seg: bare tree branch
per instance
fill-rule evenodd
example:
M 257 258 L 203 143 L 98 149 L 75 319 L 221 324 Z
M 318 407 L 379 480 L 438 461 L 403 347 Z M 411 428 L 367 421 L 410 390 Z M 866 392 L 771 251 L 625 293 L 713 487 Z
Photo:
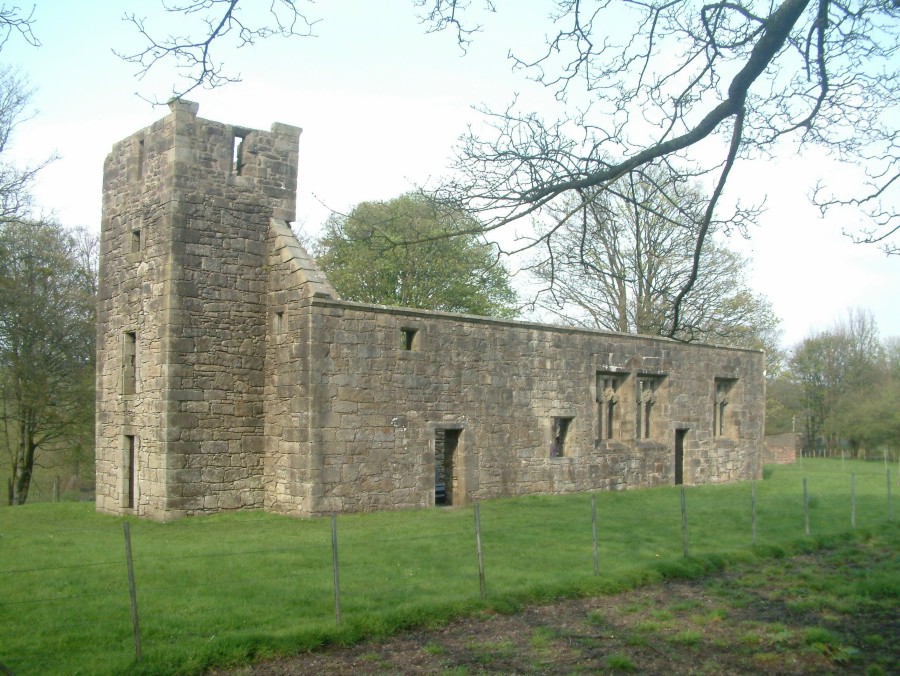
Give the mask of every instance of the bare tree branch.
M 692 264 L 691 272 L 687 280 L 676 296 L 673 306 L 673 319 L 669 335 L 674 337 L 680 326 L 680 316 L 681 306 L 685 298 L 694 286 L 698 277 L 703 246 L 718 202 L 724 189 L 729 174 L 734 164 L 740 145 L 743 128 L 743 110 L 736 117 L 732 137 L 732 143 L 718 182 L 712 196 L 709 201 L 697 235 Z
M 139 67 L 138 77 L 142 78 L 152 69 L 164 62 L 172 62 L 177 72 L 181 74 L 181 85 L 173 86 L 172 97 L 181 97 L 198 88 L 213 88 L 240 81 L 240 74 L 232 74 L 222 57 L 216 55 L 228 45 L 238 48 L 254 45 L 259 41 L 274 37 L 311 37 L 316 21 L 309 18 L 297 8 L 299 0 L 270 0 L 268 11 L 261 17 L 255 16 L 252 4 L 244 3 L 238 9 L 239 0 L 181 0 L 173 3 L 162 0 L 162 7 L 166 13 L 183 16 L 190 25 L 190 32 L 158 38 L 146 19 L 131 13 L 124 15 L 123 20 L 133 24 L 147 46 L 136 52 L 113 51 L 122 59 Z M 246 5 L 251 13 L 248 19 L 243 10 Z
M 30 10 L 21 8 L 17 5 L 8 5 L 4 2 L 0 7 L 0 50 L 6 44 L 13 35 L 17 33 L 29 44 L 36 47 L 41 46 L 40 42 L 33 32 L 35 5 L 31 6 Z

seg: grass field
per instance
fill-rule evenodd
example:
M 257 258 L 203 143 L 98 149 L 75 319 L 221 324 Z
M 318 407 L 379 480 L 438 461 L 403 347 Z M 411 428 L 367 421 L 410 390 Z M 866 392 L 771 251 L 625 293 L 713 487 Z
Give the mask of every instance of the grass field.
M 507 611 L 531 601 L 615 591 L 668 577 L 693 577 L 738 563 L 770 559 L 889 528 L 885 467 L 880 463 L 806 459 L 803 466 L 767 467 L 765 480 L 756 483 L 758 546 L 751 546 L 750 483 L 686 488 L 691 558 L 683 558 L 679 490 L 673 487 L 596 495 L 599 524 L 600 576 L 594 576 L 590 497 L 586 494 L 493 500 L 480 504 L 487 600 L 480 600 L 472 509 L 435 509 L 342 516 L 337 519 L 340 563 L 341 625 L 335 622 L 330 519 L 292 519 L 258 512 L 231 513 L 164 524 L 130 520 L 143 658 L 136 664 L 122 519 L 95 514 L 91 504 L 59 503 L 0 509 L 0 570 L 4 571 L 0 606 L 0 663 L 17 674 L 78 673 L 189 673 L 220 665 L 388 634 L 409 626 L 441 623 L 448 618 L 487 607 Z M 809 486 L 810 536 L 804 533 L 803 477 Z M 856 476 L 856 529 L 851 529 L 850 473 Z

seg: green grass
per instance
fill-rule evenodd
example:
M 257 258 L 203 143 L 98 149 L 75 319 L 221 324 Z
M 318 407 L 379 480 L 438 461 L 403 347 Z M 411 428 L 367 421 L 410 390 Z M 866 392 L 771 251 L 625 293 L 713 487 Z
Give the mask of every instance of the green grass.
M 628 672 L 636 670 L 633 662 L 629 657 L 621 655 L 611 655 L 606 658 L 606 663 L 608 668 L 613 671 L 624 671 Z
M 143 659 L 135 663 L 122 519 L 95 513 L 91 504 L 39 504 L 0 509 L 0 566 L 4 581 L 0 604 L 0 663 L 17 674 L 86 673 L 197 673 L 212 665 L 241 664 L 255 658 L 312 649 L 327 643 L 350 643 L 367 636 L 384 636 L 411 626 L 439 624 L 456 615 L 485 611 L 511 612 L 528 602 L 620 590 L 667 577 L 698 577 L 739 562 L 759 560 L 761 569 L 793 552 L 816 549 L 850 536 L 850 472 L 856 473 L 857 537 L 888 528 L 884 469 L 880 463 L 848 462 L 805 459 L 803 472 L 797 467 L 768 467 L 766 481 L 757 482 L 757 547 L 751 547 L 750 483 L 687 488 L 691 560 L 683 560 L 679 490 L 673 487 L 596 495 L 599 519 L 601 575 L 594 578 L 589 495 L 541 496 L 483 501 L 480 512 L 488 600 L 480 600 L 472 509 L 436 509 L 340 516 L 338 522 L 342 623 L 335 623 L 330 519 L 297 519 L 256 512 L 230 513 L 163 524 L 129 519 L 139 608 Z M 830 583 L 852 585 L 858 595 L 897 595 L 898 578 L 886 570 Z M 804 534 L 802 479 L 805 475 L 813 501 L 810 538 Z M 503 646 L 484 646 L 484 659 L 503 659 Z M 815 595 L 815 576 L 803 583 Z

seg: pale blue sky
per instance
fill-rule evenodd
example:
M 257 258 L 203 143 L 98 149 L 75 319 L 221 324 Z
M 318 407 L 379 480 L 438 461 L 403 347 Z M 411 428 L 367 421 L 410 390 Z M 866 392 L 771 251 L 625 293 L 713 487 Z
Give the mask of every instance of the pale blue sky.
M 450 34 L 426 35 L 410 2 L 334 1 L 310 5 L 310 12 L 323 20 L 316 27 L 317 38 L 273 41 L 227 54 L 245 81 L 218 91 L 194 91 L 190 98 L 200 103 L 200 117 L 267 130 L 276 121 L 303 127 L 297 221 L 308 233 L 316 233 L 331 209 L 344 210 L 365 199 L 388 199 L 445 172 L 455 139 L 480 118 L 470 107 L 482 103 L 501 108 L 516 92 L 551 117 L 553 108 L 539 89 L 511 72 L 506 49 L 528 33 L 541 40 L 544 30 L 537 27 L 546 2 L 516 2 L 516 23 L 510 23 L 511 12 L 493 17 L 464 57 Z M 0 53 L 2 63 L 20 68 L 34 86 L 35 117 L 20 127 L 12 150 L 19 161 L 38 160 L 56 151 L 61 158 L 41 173 L 36 192 L 39 207 L 55 213 L 63 223 L 99 229 L 102 162 L 113 143 L 167 114 L 165 107 L 153 107 L 135 95 L 135 91 L 164 98 L 172 88 L 173 72 L 162 68 L 140 83 L 134 77 L 135 69 L 111 53 L 139 45 L 134 29 L 120 20 L 125 11 L 159 17 L 156 0 L 77 3 L 66 0 L 37 0 L 35 33 L 44 45 L 37 50 L 14 38 Z M 854 245 L 840 233 L 844 223 L 837 217 L 822 221 L 806 198 L 825 159 L 809 156 L 754 162 L 736 171 L 730 189 L 750 199 L 766 198 L 768 210 L 741 249 L 753 256 L 753 288 L 767 295 L 783 322 L 786 344 L 793 344 L 816 330 L 826 329 L 855 305 L 872 310 L 884 336 L 900 335 L 900 257 L 888 258 L 874 248 Z

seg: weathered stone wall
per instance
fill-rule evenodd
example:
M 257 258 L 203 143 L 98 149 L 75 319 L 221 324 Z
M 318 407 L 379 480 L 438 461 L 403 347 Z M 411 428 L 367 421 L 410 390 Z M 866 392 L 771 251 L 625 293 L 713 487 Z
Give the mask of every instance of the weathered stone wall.
M 269 341 L 267 357 L 265 434 L 265 508 L 279 512 L 308 513 L 311 498 L 316 490 L 314 473 L 311 466 L 310 393 L 312 389 L 309 372 L 312 346 L 309 324 L 309 305 L 313 297 L 338 298 L 337 294 L 296 239 L 286 223 L 273 219 L 269 233 Z
M 797 458 L 798 436 L 796 433 L 785 433 L 778 435 L 769 435 L 764 437 L 763 464 L 794 464 Z
M 270 221 L 294 218 L 298 129 L 276 124 L 271 133 L 237 128 L 197 118 L 195 103 L 173 102 L 170 116 L 113 147 L 105 169 L 98 363 L 98 484 L 98 508 L 109 512 L 131 511 L 156 518 L 263 505 L 263 433 L 268 287 L 265 273 Z M 121 342 L 135 339 L 138 358 L 135 394 L 127 394 L 121 385 L 126 357 Z M 128 443 L 136 447 L 132 470 L 128 468 Z
M 394 308 L 375 307 L 316 297 L 309 308 L 309 371 L 310 379 L 309 416 L 312 483 L 319 490 L 305 510 L 314 513 L 425 506 L 434 503 L 434 427 L 455 426 L 463 430 L 455 464 L 463 485 L 460 502 L 493 496 L 672 484 L 675 478 L 675 430 L 687 430 L 684 436 L 684 482 L 689 483 L 725 482 L 758 476 L 763 422 L 762 354 L 755 352 L 676 343 L 671 341 Z M 596 373 L 614 371 L 621 374 L 614 440 L 599 440 Z M 649 376 L 659 381 L 651 414 L 650 438 L 636 439 L 635 389 L 639 378 Z M 716 378 L 730 382 L 723 437 L 713 435 L 712 424 Z M 552 419 L 558 417 L 571 418 L 561 457 L 551 457 Z M 412 349 L 406 349 L 406 332 L 415 330 Z
M 132 510 L 155 516 L 165 514 L 168 491 L 166 458 L 159 451 L 166 414 L 161 405 L 167 385 L 163 353 L 168 339 L 166 317 L 171 283 L 170 244 L 167 232 L 172 219 L 172 190 L 174 165 L 168 160 L 175 142 L 174 121 L 167 118 L 115 145 L 104 166 L 103 215 L 100 244 L 100 276 L 98 297 L 96 459 L 98 509 L 110 512 Z M 135 363 L 126 367 L 126 342 L 133 340 Z M 126 392 L 125 380 L 132 379 L 135 385 Z M 125 439 L 132 441 L 129 451 Z
M 105 167 L 98 336 L 97 508 L 162 519 L 226 509 L 259 508 L 298 515 L 434 505 L 437 457 L 444 448 L 448 502 L 457 505 L 492 496 L 729 481 L 759 476 L 764 412 L 763 358 L 760 352 L 682 344 L 666 340 L 346 302 L 340 299 L 293 234 L 299 129 L 276 124 L 270 132 L 243 129 L 197 118 L 197 105 L 176 101 L 169 116 L 114 146 Z

